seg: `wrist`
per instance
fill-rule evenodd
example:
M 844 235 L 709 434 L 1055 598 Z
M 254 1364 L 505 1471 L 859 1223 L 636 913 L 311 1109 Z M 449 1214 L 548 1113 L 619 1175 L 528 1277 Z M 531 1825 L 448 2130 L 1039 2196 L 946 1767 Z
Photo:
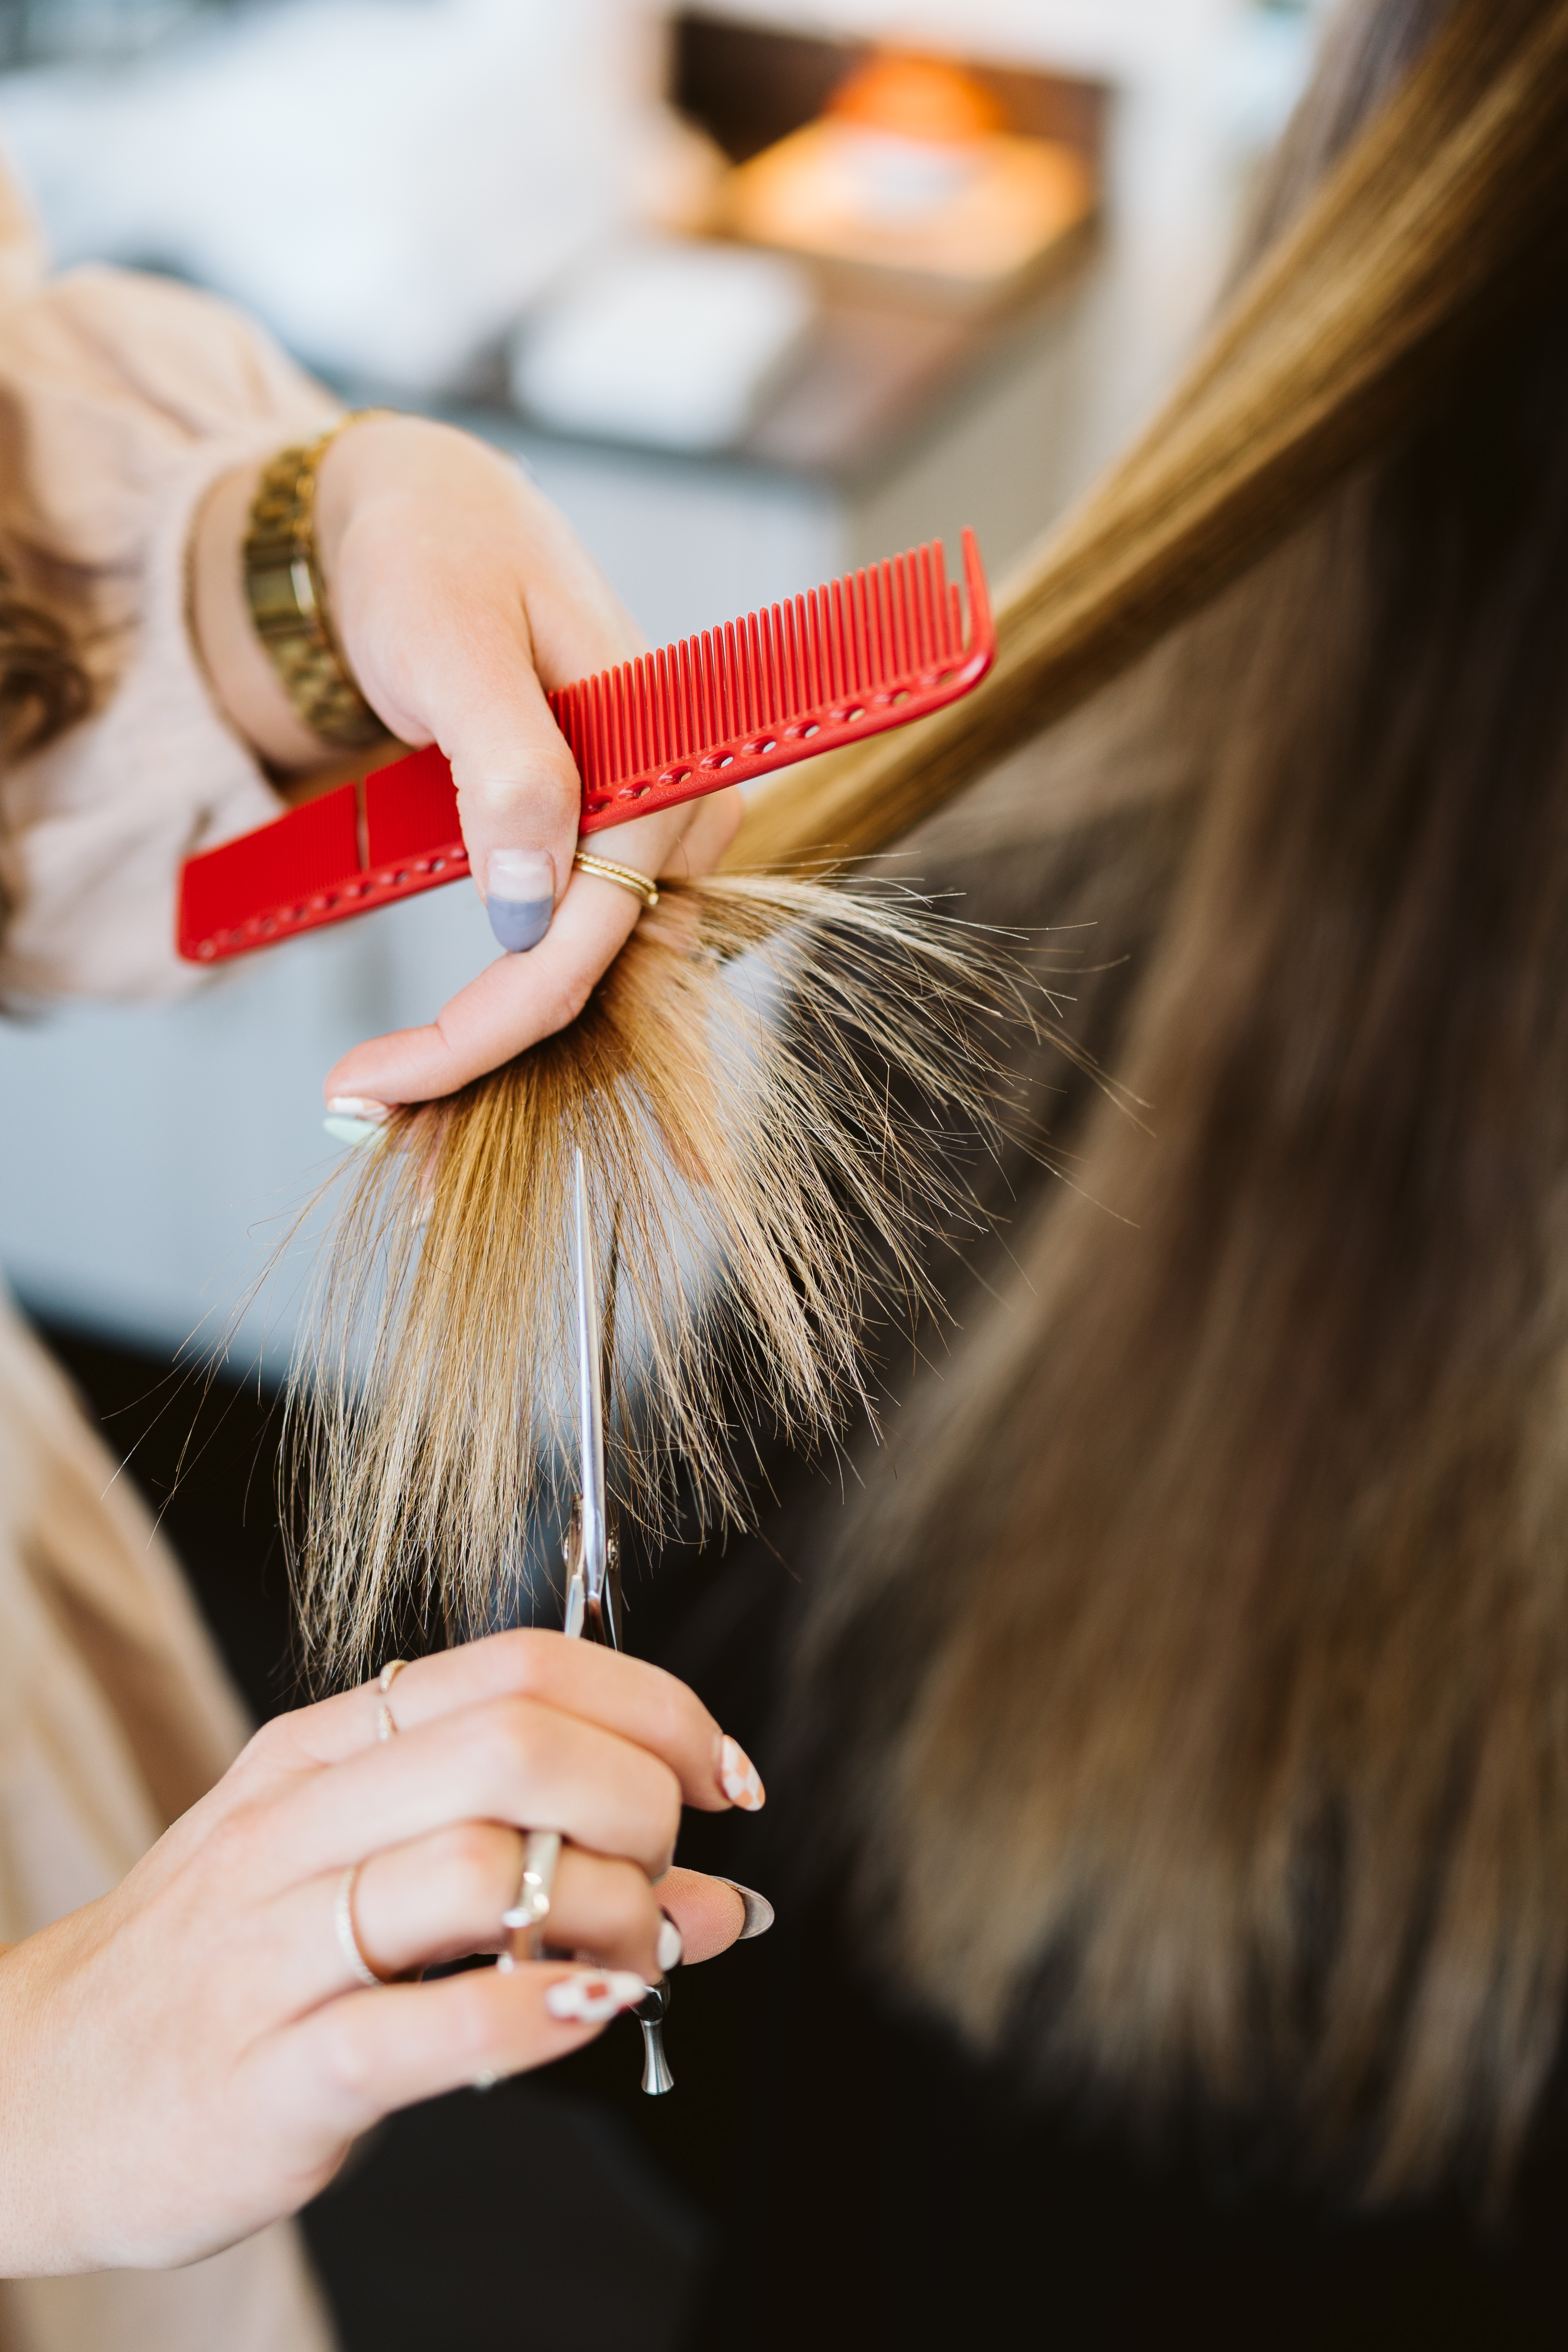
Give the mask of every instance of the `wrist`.
M 339 442 L 365 425 L 384 421 L 375 412 L 365 417 L 350 416 L 310 444 L 293 446 L 224 477 L 214 486 L 197 518 L 192 539 L 190 617 L 195 646 L 217 698 L 237 728 L 270 764 L 287 770 L 319 768 L 324 761 L 386 741 L 386 730 L 353 675 L 336 631 L 319 542 L 316 500 L 321 467 Z
M 217 702 L 235 729 L 269 765 L 300 772 L 321 764 L 331 756 L 331 749 L 309 729 L 293 708 L 253 624 L 244 589 L 242 549 L 262 470 L 260 460 L 223 476 L 212 488 L 196 516 L 191 544 L 190 620 L 195 648 Z

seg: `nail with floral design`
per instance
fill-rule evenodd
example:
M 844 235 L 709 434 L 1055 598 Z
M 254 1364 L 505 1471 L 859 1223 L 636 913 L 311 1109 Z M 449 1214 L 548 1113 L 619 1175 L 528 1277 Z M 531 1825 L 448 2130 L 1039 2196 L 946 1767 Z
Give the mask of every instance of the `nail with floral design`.
M 543 1996 L 545 2007 L 553 2017 L 565 2022 L 601 2023 L 627 2008 L 636 2006 L 646 1998 L 649 1988 L 640 1977 L 630 1971 L 584 1971 L 558 1979 L 548 1988 Z

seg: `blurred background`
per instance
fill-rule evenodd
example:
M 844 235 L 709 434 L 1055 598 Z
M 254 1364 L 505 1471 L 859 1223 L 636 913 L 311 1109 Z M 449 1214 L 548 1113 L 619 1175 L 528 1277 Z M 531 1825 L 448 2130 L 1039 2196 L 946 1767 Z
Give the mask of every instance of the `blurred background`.
M 1073 496 L 1159 394 L 1215 291 L 1239 199 L 1306 73 L 1320 10 L 1309 0 L 761 0 L 674 12 L 633 0 L 0 0 L 0 131 L 64 264 L 100 259 L 174 274 L 239 300 L 343 395 L 454 416 L 519 456 L 570 518 L 657 644 L 923 539 L 976 528 L 994 581 Z M 325 1170 L 320 1077 L 352 1039 L 426 1017 L 494 950 L 466 885 L 265 952 L 177 1008 L 86 1010 L 0 1028 L 0 1087 L 27 1146 L 0 1165 L 0 1265 L 36 1315 L 160 1355 L 226 1328 L 289 1212 Z M 295 1307 L 286 1278 L 242 1317 L 237 1359 L 278 1370 Z

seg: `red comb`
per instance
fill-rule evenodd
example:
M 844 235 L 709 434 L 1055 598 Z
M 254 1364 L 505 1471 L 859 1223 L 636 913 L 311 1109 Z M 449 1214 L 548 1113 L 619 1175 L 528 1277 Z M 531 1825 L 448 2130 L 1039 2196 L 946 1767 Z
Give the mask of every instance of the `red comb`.
M 941 542 L 921 547 L 795 599 L 558 690 L 548 698 L 584 780 L 581 833 L 586 835 L 922 717 L 968 692 L 991 667 L 996 645 L 983 568 L 972 532 L 962 539 L 970 625 L 966 642 L 958 586 L 947 580 Z M 433 746 L 321 795 L 251 833 L 187 860 L 181 875 L 177 942 L 181 957 L 204 963 L 234 956 L 458 878 L 469 872 L 449 764 Z

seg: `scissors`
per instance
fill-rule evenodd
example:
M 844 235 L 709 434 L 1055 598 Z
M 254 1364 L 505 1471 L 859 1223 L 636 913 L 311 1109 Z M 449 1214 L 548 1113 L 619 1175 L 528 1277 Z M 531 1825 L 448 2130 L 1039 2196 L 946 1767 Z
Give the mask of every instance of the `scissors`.
M 621 1645 L 621 1601 L 618 1539 L 605 1483 L 604 1426 L 613 1370 L 615 1296 L 618 1268 L 618 1239 L 612 1230 L 606 1305 L 601 1303 L 583 1151 L 574 1151 L 573 1263 L 574 1286 L 579 1454 L 578 1487 L 565 1543 L 566 1587 L 563 1633 L 618 1649 Z M 523 1937 L 528 1958 L 539 1958 L 562 1840 L 559 1832 L 533 1831 L 526 1838 L 522 1877 L 516 1903 L 503 1916 L 503 1925 Z M 662 2043 L 662 2021 L 671 2000 L 668 1979 L 661 1976 L 636 2011 L 645 2041 L 643 2091 L 656 2096 L 672 2089 L 674 2081 Z
M 621 1647 L 618 1541 L 606 1496 L 604 1433 L 605 1398 L 610 1389 L 614 1347 L 614 1303 L 618 1265 L 617 1237 L 612 1233 L 606 1311 L 601 1306 L 583 1151 L 574 1152 L 573 1263 L 575 1292 L 579 1451 L 578 1491 L 566 1541 L 567 1582 L 564 1629 L 566 1636 L 585 1638 L 613 1648 Z

